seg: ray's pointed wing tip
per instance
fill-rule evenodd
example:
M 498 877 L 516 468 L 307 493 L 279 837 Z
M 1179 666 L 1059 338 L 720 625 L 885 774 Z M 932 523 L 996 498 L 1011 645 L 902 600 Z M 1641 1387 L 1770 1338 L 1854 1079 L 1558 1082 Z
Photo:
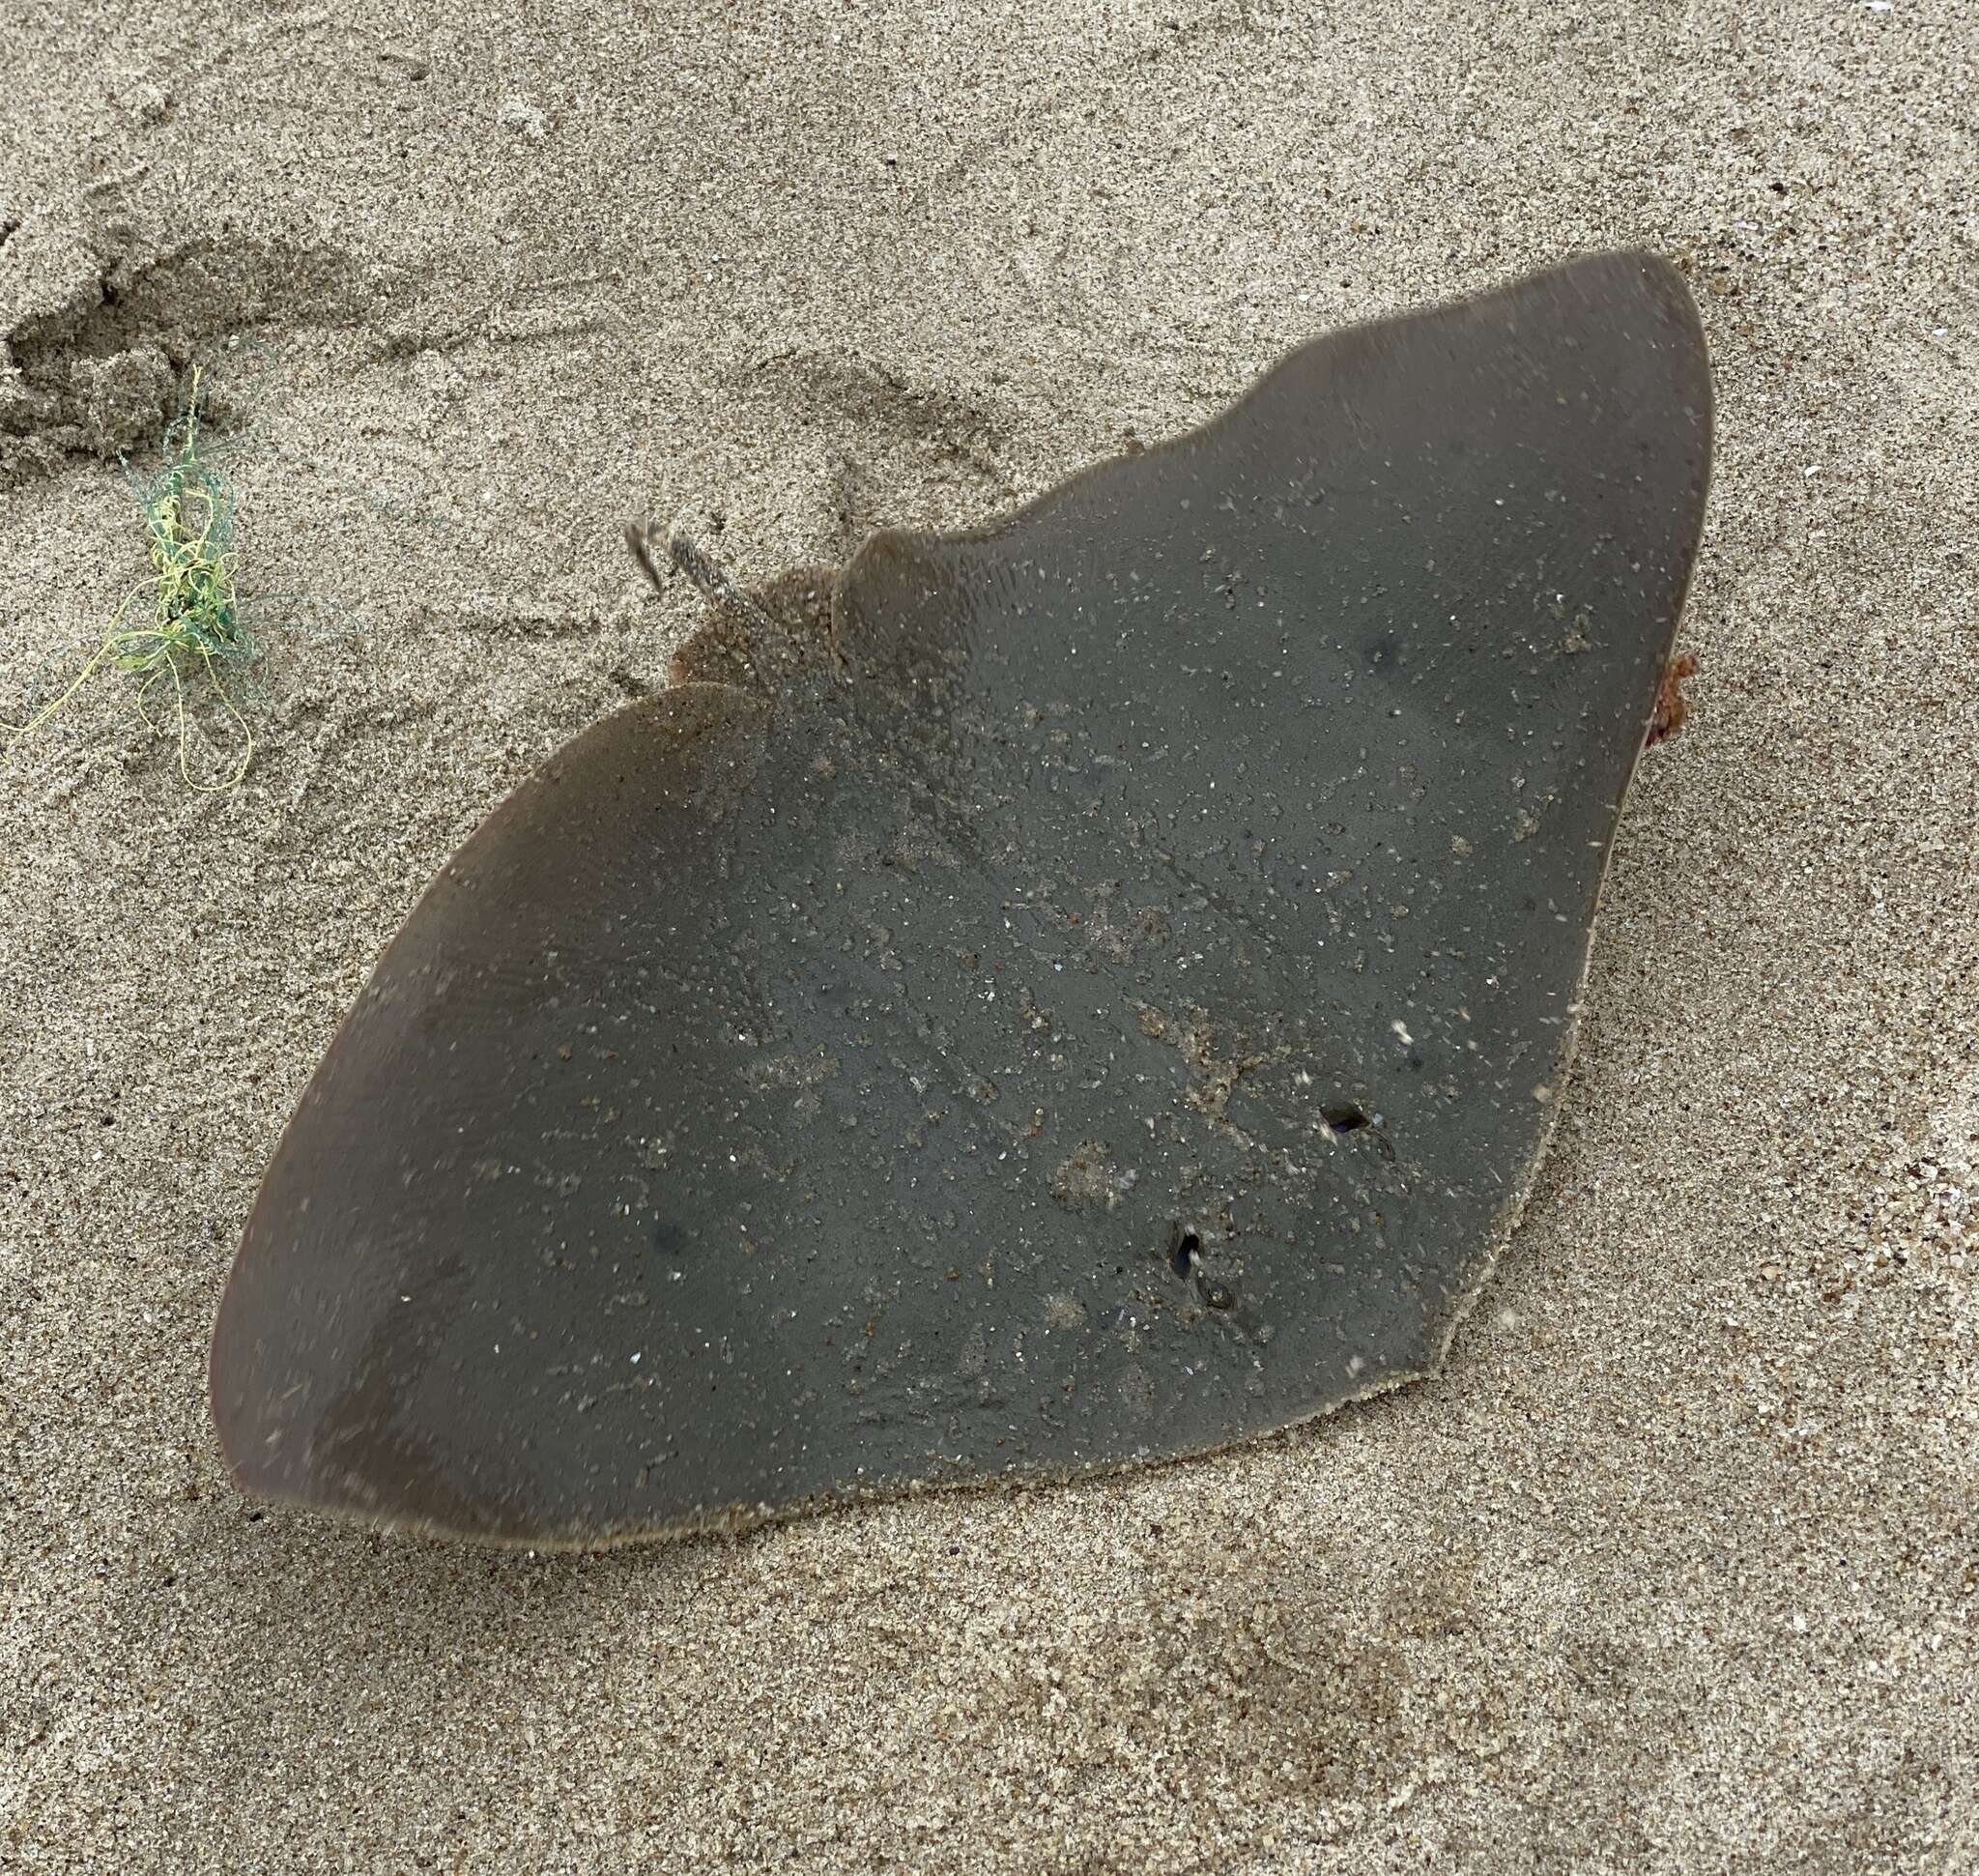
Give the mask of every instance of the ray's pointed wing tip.
M 1679 264 L 1660 253 L 1644 247 L 1616 250 L 1571 266 L 1627 268 L 1674 330 L 1685 354 L 1684 365 L 1691 378 L 1691 393 L 1697 398 L 1707 438 L 1713 421 L 1713 398 L 1707 335 L 1698 304 Z
M 1620 249 L 1603 258 L 1627 264 L 1634 269 L 1652 299 L 1682 332 L 1702 368 L 1707 358 L 1707 344 L 1700 309 L 1681 266 L 1658 251 L 1643 248 Z M 1707 371 L 1705 386 L 1708 389 Z
M 1669 414 L 1685 442 L 1680 444 L 1696 472 L 1688 508 L 1692 532 L 1686 561 L 1685 593 L 1698 547 L 1713 472 L 1716 422 L 1715 394 L 1707 337 L 1699 306 L 1680 265 L 1657 251 L 1631 247 L 1594 256 L 1567 268 L 1626 269 L 1630 279 L 1640 287 L 1662 321 L 1675 358 L 1671 388 L 1674 393 Z M 1674 633 L 1684 605 L 1681 595 L 1670 624 Z
M 888 526 L 868 534 L 841 569 L 833 586 L 835 628 L 846 636 L 848 617 L 917 587 L 932 599 L 949 578 L 943 558 L 949 550 L 995 542 L 1030 523 L 1077 503 L 1121 476 L 1139 478 L 1162 474 L 1164 461 L 1253 418 L 1288 386 L 1297 398 L 1311 401 L 1336 395 L 1341 379 L 1370 368 L 1369 341 L 1409 344 L 1411 335 L 1434 331 L 1439 322 L 1517 320 L 1525 308 L 1548 308 L 1558 323 L 1587 327 L 1604 323 L 1629 337 L 1676 348 L 1673 411 L 1687 414 L 1708 471 L 1715 419 L 1707 343 L 1697 303 L 1678 264 L 1649 247 L 1619 247 L 1567 257 L 1499 284 L 1319 331 L 1265 366 L 1239 395 L 1207 421 L 1131 455 L 1110 455 L 1090 464 L 1007 513 L 972 527 L 948 531 Z
M 252 1370 L 264 1358 L 223 1301 L 209 1355 L 209 1402 L 228 1478 L 241 1496 L 256 1506 L 301 1512 L 349 1530 L 442 1544 L 462 1544 L 489 1552 L 586 1553 L 700 1535 L 738 1533 L 765 1521 L 771 1507 L 742 1503 L 687 1509 L 645 1522 L 619 1509 L 601 1518 L 540 1516 L 517 1497 L 479 1497 L 440 1480 L 429 1465 L 407 1464 L 404 1442 L 388 1437 L 362 1442 L 343 1462 L 324 1463 L 314 1450 L 314 1433 L 282 1416 L 283 1401 L 259 1389 Z
M 1681 267 L 1666 255 L 1646 247 L 1624 247 L 1589 252 L 1537 270 L 1497 287 L 1421 309 L 1423 319 L 1462 312 L 1466 307 L 1516 306 L 1523 303 L 1561 304 L 1571 295 L 1573 323 L 1612 322 L 1618 332 L 1631 339 L 1648 338 L 1633 314 L 1646 308 L 1663 327 L 1653 342 L 1674 339 L 1682 354 L 1681 371 L 1708 424 L 1711 399 L 1707 344 L 1700 311 Z
M 1556 281 L 1577 279 L 1591 287 L 1597 283 L 1641 284 L 1674 307 L 1681 307 L 1694 316 L 1695 307 L 1680 266 L 1660 251 L 1641 245 L 1592 250 L 1552 263 L 1511 279 L 1497 289 L 1485 289 L 1485 298 L 1493 291 L 1516 293 Z
M 319 1502 L 299 1478 L 280 1412 L 285 1397 L 260 1385 L 256 1373 L 263 1364 L 248 1318 L 253 1313 L 243 1297 L 242 1269 L 249 1260 L 263 1201 L 258 1199 L 232 1262 L 220 1299 L 208 1350 L 207 1373 L 208 1404 L 219 1449 L 231 1482 L 242 1496 L 260 1503 L 290 1504 L 334 1513 L 342 1509 L 338 1504 Z
M 1698 326 L 1696 305 L 1680 265 L 1660 251 L 1645 247 L 1624 247 L 1590 257 L 1591 262 L 1626 265 L 1640 271 L 1649 285 L 1673 309 L 1680 311 L 1687 324 Z
M 485 1504 L 455 1491 L 436 1490 L 430 1466 L 404 1463 L 404 1443 L 387 1438 L 360 1441 L 340 1463 L 325 1463 L 315 1450 L 317 1429 L 308 1424 L 311 1382 L 292 1377 L 280 1390 L 267 1385 L 262 1372 L 269 1355 L 244 1320 L 252 1312 L 238 1305 L 231 1281 L 221 1302 L 209 1356 L 209 1402 L 223 1461 L 236 1491 L 256 1505 L 302 1511 L 349 1527 L 500 1547 L 566 1547 L 572 1540 L 515 1521 L 499 1504 Z
M 235 1486 L 245 1496 L 261 1498 L 272 1495 L 274 1486 L 264 1474 L 265 1451 L 258 1450 L 260 1414 L 255 1411 L 256 1398 L 247 1377 L 249 1350 L 243 1321 L 240 1274 L 246 1248 L 252 1240 L 255 1219 L 263 1201 L 259 1196 L 229 1264 L 206 1353 L 208 1406 L 224 1463 Z

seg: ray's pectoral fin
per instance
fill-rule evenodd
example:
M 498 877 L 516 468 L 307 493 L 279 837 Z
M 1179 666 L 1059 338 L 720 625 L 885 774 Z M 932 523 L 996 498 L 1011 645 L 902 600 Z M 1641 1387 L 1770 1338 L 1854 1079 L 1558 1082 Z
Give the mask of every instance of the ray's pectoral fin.
M 1703 516 L 1710 449 L 1709 380 L 1696 316 L 1675 273 L 1639 254 L 1582 260 L 1478 299 L 1324 337 L 1291 355 L 1222 418 L 1174 444 L 1083 473 L 1005 523 L 971 534 L 876 534 L 834 583 L 811 570 L 743 594 L 689 544 L 667 549 L 710 604 L 675 689 L 594 725 L 499 807 L 427 891 L 337 1034 L 269 1167 L 221 1305 L 211 1368 L 221 1442 L 244 1489 L 387 1523 L 539 1546 L 658 1535 L 925 1484 L 1058 1475 L 1212 1449 L 1298 1421 L 1432 1367 L 1516 1218 L 1556 1111 L 1614 819 L 1645 737 L 1674 718 L 1663 682 Z
M 552 1384 L 544 1339 L 595 1334 L 587 1313 L 614 1308 L 609 1295 L 569 1296 L 569 1273 L 596 1269 L 605 1246 L 575 1201 L 587 1192 L 628 1220 L 625 1167 L 645 1169 L 653 1156 L 628 1110 L 604 1107 L 589 1089 L 641 1049 L 625 1030 L 668 1003 L 693 974 L 666 962 L 669 921 L 652 917 L 656 880 L 685 891 L 718 891 L 723 834 L 760 761 L 768 707 L 732 688 L 688 683 L 617 712 L 581 735 L 492 813 L 430 887 L 381 960 L 303 1096 L 264 1178 L 220 1309 L 210 1366 L 215 1417 L 236 1479 L 248 1491 L 473 1535 L 527 1538 L 546 1463 L 531 1419 L 532 1390 Z

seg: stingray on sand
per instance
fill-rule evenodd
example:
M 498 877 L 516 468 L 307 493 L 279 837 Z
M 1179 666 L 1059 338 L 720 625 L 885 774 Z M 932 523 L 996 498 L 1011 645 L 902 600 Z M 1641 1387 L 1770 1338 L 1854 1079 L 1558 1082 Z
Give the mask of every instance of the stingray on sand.
M 386 953 L 308 1088 L 266 1175 L 219 1312 L 211 1371 L 218 1429 L 243 1489 L 378 1521 L 517 1544 L 588 1544 L 746 1521 L 875 1491 L 1075 1473 L 1208 1450 L 1289 1425 L 1433 1368 L 1515 1221 L 1551 1127 L 1617 812 L 1654 713 L 1704 514 L 1710 447 L 1709 379 L 1697 316 L 1676 273 L 1644 255 L 1584 259 L 1478 299 L 1327 335 L 1290 355 L 1219 419 L 1169 446 L 1085 472 L 1005 522 L 970 534 L 877 534 L 840 573 L 798 572 L 751 596 L 721 586 L 676 686 L 593 726 L 498 808 L 439 877 Z

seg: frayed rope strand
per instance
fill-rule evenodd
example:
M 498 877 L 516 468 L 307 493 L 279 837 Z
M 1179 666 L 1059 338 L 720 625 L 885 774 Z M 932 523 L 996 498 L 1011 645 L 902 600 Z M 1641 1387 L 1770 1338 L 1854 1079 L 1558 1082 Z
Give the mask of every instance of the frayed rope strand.
M 231 550 L 232 501 L 224 483 L 198 454 L 198 370 L 194 371 L 183 424 L 177 425 L 177 454 L 140 496 L 153 574 L 133 587 L 119 604 L 97 649 L 59 696 L 10 732 L 6 754 L 58 712 L 105 661 L 141 679 L 133 703 L 140 718 L 155 736 L 176 737 L 180 774 L 186 786 L 202 793 L 225 793 L 240 784 L 256 748 L 252 732 L 221 675 L 220 665 L 251 659 L 254 647 L 239 617 L 235 556 Z M 190 762 L 187 678 L 202 678 L 239 732 L 242 751 L 228 774 L 218 782 L 195 779 Z M 147 701 L 154 687 L 168 677 L 172 689 L 171 712 L 164 722 L 154 716 Z M 140 626 L 125 623 L 149 588 L 152 594 L 151 622 Z

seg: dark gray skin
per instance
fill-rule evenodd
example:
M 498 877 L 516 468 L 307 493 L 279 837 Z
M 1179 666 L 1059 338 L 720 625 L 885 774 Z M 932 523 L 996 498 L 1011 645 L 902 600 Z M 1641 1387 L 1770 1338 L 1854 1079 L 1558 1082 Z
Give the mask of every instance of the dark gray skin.
M 1681 280 L 1659 260 L 1623 254 L 1582 260 L 1477 300 L 1325 336 L 1288 358 L 1220 419 L 1171 446 L 1095 469 L 979 534 L 874 536 L 845 570 L 720 599 L 677 687 L 596 724 L 501 806 L 438 879 L 386 954 L 305 1094 L 268 1172 L 219 1312 L 211 1374 L 220 1438 L 243 1490 L 378 1522 L 513 1544 L 579 1545 L 745 1522 L 879 1491 L 1076 1473 L 1211 1450 L 1298 1422 L 1433 1368 L 1515 1220 L 1551 1127 L 1616 816 L 1653 710 L 1705 513 L 1712 419 L 1704 338 Z

